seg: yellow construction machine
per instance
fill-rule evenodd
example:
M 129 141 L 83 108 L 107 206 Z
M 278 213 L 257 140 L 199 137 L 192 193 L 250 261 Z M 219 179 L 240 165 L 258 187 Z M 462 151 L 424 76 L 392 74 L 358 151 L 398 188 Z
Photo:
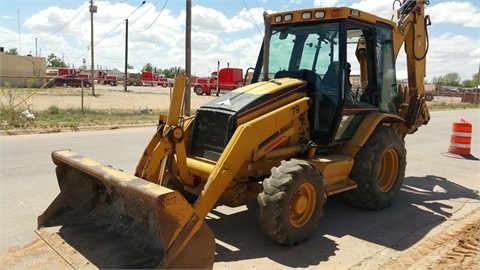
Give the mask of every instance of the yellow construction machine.
M 215 205 L 241 206 L 253 197 L 258 201 L 258 220 L 265 234 L 278 243 L 295 245 L 309 238 L 315 231 L 328 196 L 340 193 L 355 207 L 367 209 L 380 209 L 390 205 L 401 188 L 405 173 L 406 157 L 404 137 L 429 121 L 429 113 L 424 98 L 425 57 L 428 50 L 427 27 L 431 20 L 423 13 L 428 0 L 398 0 L 392 18 L 382 18 L 348 7 L 316 8 L 265 14 L 265 35 L 253 76 L 251 84 L 222 95 L 200 107 L 192 117 L 181 115 L 186 76 L 178 75 L 175 81 L 169 113 L 159 117 L 158 127 L 140 159 L 134 176 L 67 150 L 52 152 L 61 192 L 42 215 L 38 217 L 38 234 L 75 268 L 213 268 L 215 249 L 215 237 L 204 220 Z M 395 62 L 403 45 L 405 51 L 408 74 L 408 88 L 397 87 Z

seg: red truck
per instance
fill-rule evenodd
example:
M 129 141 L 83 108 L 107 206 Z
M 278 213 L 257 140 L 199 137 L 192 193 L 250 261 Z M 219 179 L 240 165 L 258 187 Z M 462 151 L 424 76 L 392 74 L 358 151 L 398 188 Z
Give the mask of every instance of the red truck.
M 154 86 L 158 85 L 158 75 L 151 71 L 142 71 L 141 78 L 141 85 L 149 85 Z
M 218 83 L 218 91 L 225 90 L 230 91 L 235 89 L 243 85 L 243 70 L 239 68 L 234 68 L 226 67 L 228 68 L 223 68 L 218 71 L 213 71 L 210 77 L 201 77 L 197 78 L 194 87 L 194 92 L 198 95 L 210 95 L 217 90 L 217 81 Z
M 158 74 L 154 72 L 150 71 L 142 71 L 141 77 L 141 81 L 140 85 L 146 85 L 157 86 L 159 85 L 163 87 L 171 86 L 173 83 L 173 81 L 165 76 L 164 74 Z
M 80 72 L 81 71 L 73 68 L 58 68 L 58 74 L 56 75 L 61 76 L 74 75 L 78 75 Z
M 172 87 L 173 85 L 173 79 L 167 77 L 163 74 L 159 74 L 158 83 L 160 85 L 163 87 L 170 87 L 168 86 Z
M 111 86 L 116 86 L 118 83 L 118 79 L 116 75 L 109 75 L 107 71 L 103 70 L 98 70 L 97 75 L 97 79 L 99 84 L 107 85 L 107 84 Z

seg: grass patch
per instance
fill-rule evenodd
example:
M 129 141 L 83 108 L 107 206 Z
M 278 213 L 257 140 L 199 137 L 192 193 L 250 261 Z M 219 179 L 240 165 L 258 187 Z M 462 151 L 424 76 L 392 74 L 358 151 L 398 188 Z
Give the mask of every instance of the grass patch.
M 441 110 L 448 110 L 467 109 L 476 109 L 480 108 L 480 104 L 472 103 L 453 103 L 439 102 L 441 103 L 436 103 L 429 105 L 428 106 L 430 111 Z
M 7 115 L 0 114 L 0 119 L 2 119 L 2 130 L 17 129 L 35 129 L 54 130 L 69 129 L 76 130 L 82 127 L 103 126 L 117 126 L 126 125 L 149 124 L 155 124 L 158 120 L 158 116 L 161 112 L 152 111 L 145 113 L 138 111 L 122 111 L 118 110 L 104 111 L 84 110 L 83 112 L 79 109 L 70 109 L 62 110 L 55 106 L 51 106 L 48 110 L 39 112 L 34 112 L 35 116 L 35 120 L 30 120 L 23 117 L 11 117 L 11 112 Z M 20 116 L 21 112 L 14 114 Z M 6 116 L 9 120 L 5 119 Z
M 126 111 L 118 110 L 102 111 L 86 109 L 82 112 L 81 109 L 61 109 L 56 106 L 50 106 L 47 110 L 39 112 L 33 112 L 35 115 L 35 120 L 31 120 L 27 119 L 21 115 L 21 111 L 14 110 L 5 107 L 0 111 L 1 127 L 2 130 L 18 129 L 36 129 L 53 130 L 51 131 L 66 129 L 77 130 L 83 127 L 102 126 L 117 126 L 149 124 L 153 124 L 157 123 L 159 114 L 168 112 L 152 111 L 144 112 L 138 111 Z M 458 104 L 453 104 L 440 103 L 430 105 L 429 108 L 431 111 L 442 110 L 454 110 L 480 108 L 479 104 L 462 103 Z
M 168 113 L 165 111 L 155 111 L 127 110 L 112 109 L 107 111 L 103 110 L 94 110 L 87 108 L 82 111 L 81 109 L 62 109 L 55 105 L 50 106 L 47 110 L 39 111 L 31 110 L 33 107 L 29 99 L 32 94 L 62 96 L 80 95 L 82 93 L 76 89 L 38 89 L 34 91 L 31 89 L 0 88 L 0 129 L 9 133 L 15 133 L 18 131 L 27 133 L 31 130 L 44 130 L 44 132 L 54 132 L 62 130 L 76 130 L 96 126 L 114 127 L 131 125 L 152 124 L 157 123 L 159 113 Z M 447 110 L 480 109 L 480 104 L 470 103 L 434 102 L 428 102 L 430 111 Z M 27 109 L 35 115 L 35 120 L 28 119 L 22 115 L 22 112 Z M 108 92 L 97 91 L 100 95 Z M 128 95 L 135 94 L 130 92 L 124 94 Z M 196 114 L 193 110 L 191 115 Z

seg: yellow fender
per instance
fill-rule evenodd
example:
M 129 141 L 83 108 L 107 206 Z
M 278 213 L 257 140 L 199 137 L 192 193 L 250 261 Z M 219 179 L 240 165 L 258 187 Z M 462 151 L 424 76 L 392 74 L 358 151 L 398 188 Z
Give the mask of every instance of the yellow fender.
M 347 143 L 337 147 L 335 150 L 335 152 L 340 154 L 347 155 L 352 157 L 356 155 L 379 124 L 390 125 L 404 121 L 400 116 L 392 114 L 379 112 L 375 112 L 365 116 L 365 117 L 357 129 L 351 140 Z

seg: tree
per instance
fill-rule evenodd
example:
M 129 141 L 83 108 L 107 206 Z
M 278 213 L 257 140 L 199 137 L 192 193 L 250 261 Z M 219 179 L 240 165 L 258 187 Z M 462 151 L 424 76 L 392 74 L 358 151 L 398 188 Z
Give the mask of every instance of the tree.
M 443 83 L 443 78 L 442 76 L 436 77 L 435 75 L 432 79 L 432 84 L 433 84 L 437 86 L 441 86 Z
M 144 71 L 153 71 L 153 65 L 152 67 L 151 63 L 148 63 L 144 65 L 143 68 Z
M 460 84 L 460 76 L 458 73 L 454 72 L 453 73 L 449 73 L 443 76 L 443 83 L 444 85 L 453 86 L 459 86 Z
M 478 87 L 480 84 L 479 79 L 480 79 L 479 75 L 480 77 L 480 71 L 472 75 L 472 87 Z
M 18 51 L 17 48 L 11 48 L 5 53 L 12 55 L 18 55 Z
M 473 88 L 475 87 L 472 80 L 466 79 L 468 80 L 463 80 L 461 84 L 462 87 L 467 88 Z
M 170 78 L 174 78 L 176 74 L 185 73 L 185 70 L 180 67 L 169 67 L 171 68 L 162 70 L 162 73 L 165 74 L 166 77 Z
M 50 67 L 66 67 L 67 65 L 59 58 L 54 54 L 52 52 L 51 54 L 47 56 L 47 60 L 49 68 Z
M 457 73 L 449 73 L 442 76 L 432 78 L 432 83 L 438 86 L 460 86 L 461 79 L 459 74 Z

